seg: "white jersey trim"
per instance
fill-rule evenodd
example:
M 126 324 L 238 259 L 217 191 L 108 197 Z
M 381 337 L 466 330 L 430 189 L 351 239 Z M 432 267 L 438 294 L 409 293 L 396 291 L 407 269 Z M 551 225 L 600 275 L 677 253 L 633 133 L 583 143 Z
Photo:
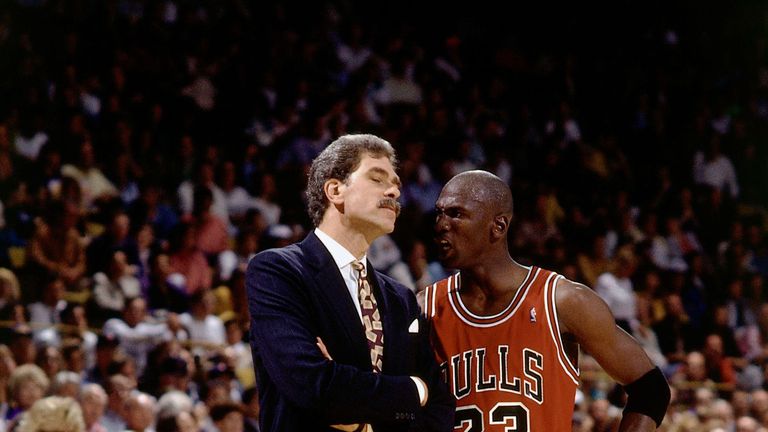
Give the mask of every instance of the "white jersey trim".
M 448 282 L 448 300 L 455 314 L 465 323 L 473 327 L 484 328 L 492 327 L 503 323 L 510 319 L 517 311 L 527 295 L 530 287 L 533 282 L 537 277 L 541 270 L 537 268 L 535 274 L 531 276 L 532 267 L 527 267 L 528 273 L 526 277 L 515 295 L 506 308 L 500 313 L 490 316 L 481 316 L 473 313 L 462 303 L 460 295 L 455 296 L 451 294 L 451 278 Z M 473 318 L 480 320 L 487 320 L 497 318 L 508 314 L 500 320 L 488 323 L 477 323 L 470 321 L 465 318 L 464 313 Z M 509 309 L 514 305 L 514 309 L 508 313 Z
M 563 370 L 578 387 L 579 383 L 578 379 L 579 373 L 578 368 L 574 367 L 569 358 L 562 343 L 557 315 L 557 310 L 555 300 L 555 295 L 557 282 L 564 277 L 553 272 L 548 278 L 544 287 L 544 296 L 546 313 L 550 334 L 556 347 L 558 361 Z
M 430 317 L 434 316 L 434 312 L 430 302 L 430 293 L 433 293 L 436 284 L 432 284 L 431 286 L 427 286 L 424 290 L 424 317 Z

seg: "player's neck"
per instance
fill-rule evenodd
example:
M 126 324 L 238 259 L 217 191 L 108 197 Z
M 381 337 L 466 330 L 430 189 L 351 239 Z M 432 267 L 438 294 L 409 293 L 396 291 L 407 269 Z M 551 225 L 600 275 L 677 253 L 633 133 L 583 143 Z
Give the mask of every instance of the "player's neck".
M 528 273 L 527 269 L 510 258 L 501 261 L 495 260 L 489 260 L 483 263 L 461 271 L 461 294 L 462 298 L 471 311 L 484 315 L 497 313 L 504 309 L 511 301 Z

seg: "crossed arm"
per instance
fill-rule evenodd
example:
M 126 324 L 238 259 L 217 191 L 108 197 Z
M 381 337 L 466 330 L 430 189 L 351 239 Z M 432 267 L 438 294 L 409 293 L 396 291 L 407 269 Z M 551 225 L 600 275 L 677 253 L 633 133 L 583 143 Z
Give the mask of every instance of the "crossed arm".
M 388 423 L 417 420 L 421 417 L 430 418 L 430 411 L 453 413 L 453 405 L 443 409 L 429 401 L 426 408 L 421 408 L 417 386 L 409 376 L 380 374 L 328 359 L 317 345 L 316 311 L 308 297 L 306 283 L 290 262 L 275 254 L 271 256 L 258 256 L 251 261 L 247 276 L 254 348 L 260 359 L 261 366 L 284 398 L 302 409 L 317 413 L 327 424 Z M 415 298 L 412 305 L 416 310 Z M 435 365 L 435 375 L 439 374 Z M 414 413 L 407 416 L 402 413 Z

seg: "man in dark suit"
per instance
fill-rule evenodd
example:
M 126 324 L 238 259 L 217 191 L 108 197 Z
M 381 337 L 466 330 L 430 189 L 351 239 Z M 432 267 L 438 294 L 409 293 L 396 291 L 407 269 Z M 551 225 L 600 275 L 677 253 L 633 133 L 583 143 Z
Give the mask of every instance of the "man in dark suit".
M 251 318 L 251 339 L 261 405 L 261 432 L 284 431 L 452 431 L 455 402 L 442 381 L 428 341 L 428 333 L 413 292 L 375 270 L 365 259 L 367 248 L 379 236 L 392 232 L 399 209 L 400 181 L 394 169 L 396 161 L 394 151 L 389 143 L 373 135 L 345 135 L 333 142 L 312 163 L 307 190 L 308 208 L 316 228 L 300 243 L 260 253 L 250 261 L 247 273 L 247 286 Z

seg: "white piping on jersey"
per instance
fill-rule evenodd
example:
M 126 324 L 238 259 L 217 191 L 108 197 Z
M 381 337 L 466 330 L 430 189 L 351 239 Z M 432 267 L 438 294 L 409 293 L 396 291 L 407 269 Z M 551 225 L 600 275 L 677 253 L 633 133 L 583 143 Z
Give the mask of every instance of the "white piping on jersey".
M 544 287 L 544 293 L 545 307 L 549 330 L 551 336 L 556 348 L 558 360 L 563 370 L 576 385 L 579 386 L 579 380 L 573 375 L 579 376 L 579 372 L 577 368 L 573 366 L 568 356 L 562 343 L 557 315 L 557 310 L 555 300 L 555 295 L 557 283 L 560 279 L 564 279 L 564 277 L 553 272 L 548 278 Z M 564 363 L 567 362 L 568 366 Z
M 425 301 L 424 299 L 425 316 L 428 318 L 434 318 L 436 311 L 436 305 L 435 305 L 437 294 L 437 287 L 438 283 L 436 282 L 430 286 L 425 289 Z
M 436 312 L 436 306 L 437 288 L 437 284 L 436 282 L 433 286 L 431 301 L 431 307 L 432 313 L 431 315 L 433 318 Z
M 531 276 L 532 267 L 527 267 L 528 273 L 526 277 L 518 289 L 515 295 L 506 308 L 499 313 L 491 316 L 480 316 L 473 313 L 463 304 L 460 294 L 457 292 L 455 296 L 451 294 L 450 285 L 451 280 L 449 278 L 448 291 L 448 300 L 455 313 L 462 321 L 471 326 L 483 328 L 492 327 L 503 323 L 513 316 L 522 304 L 533 282 L 537 277 L 541 269 L 537 268 L 535 274 Z M 507 313 L 514 304 L 514 309 L 503 318 L 497 321 L 482 324 L 472 322 L 466 319 L 459 309 L 459 308 L 474 319 L 485 320 L 497 318 Z M 456 302 L 453 300 L 456 296 Z
M 423 305 L 424 311 L 423 309 L 424 316 L 428 318 L 434 316 L 434 311 L 433 313 L 434 308 L 430 308 L 430 292 L 434 291 L 436 283 L 434 285 L 428 286 L 424 289 L 424 301 Z

